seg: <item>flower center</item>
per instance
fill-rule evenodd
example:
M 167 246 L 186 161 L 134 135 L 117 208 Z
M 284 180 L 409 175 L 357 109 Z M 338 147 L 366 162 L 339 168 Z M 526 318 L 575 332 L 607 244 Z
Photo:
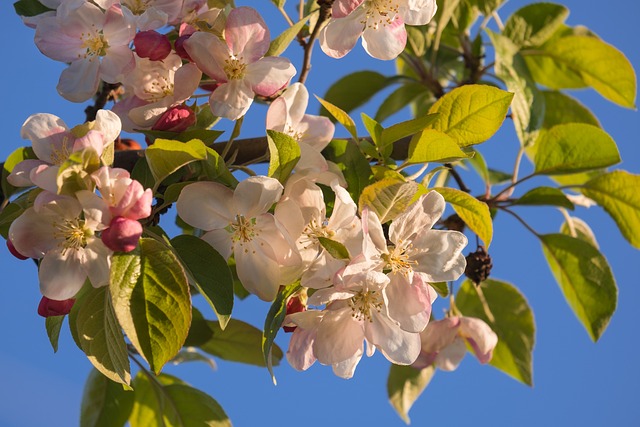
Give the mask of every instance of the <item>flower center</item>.
M 381 26 L 384 27 L 391 24 L 397 17 L 399 10 L 399 4 L 397 0 L 370 0 L 365 3 L 366 15 L 365 19 L 362 23 L 368 28 L 376 30 Z
M 382 258 L 386 263 L 385 270 L 389 270 L 393 273 L 400 273 L 406 276 L 412 270 L 412 265 L 417 265 L 417 261 L 410 259 L 407 252 L 411 247 L 411 245 L 404 247 L 387 246 L 388 253 L 382 254 Z
M 149 7 L 153 0 L 123 0 L 121 3 L 129 9 L 132 13 L 136 15 L 140 15 L 144 13 Z
M 63 256 L 69 248 L 76 251 L 87 246 L 87 238 L 93 234 L 90 230 L 86 228 L 83 220 L 78 219 L 64 220 L 62 223 L 53 223 L 55 230 L 53 236 L 60 240 L 59 246 L 63 248 L 62 252 Z
M 236 80 L 243 79 L 245 75 L 245 71 L 247 66 L 243 61 L 243 57 L 237 58 L 233 56 L 230 56 L 229 59 L 226 59 L 223 68 L 226 75 L 229 80 Z
M 248 219 L 243 216 L 238 214 L 234 222 L 229 225 L 229 231 L 233 234 L 232 239 L 233 242 L 239 242 L 243 243 L 251 241 L 257 234 L 254 229 L 254 222 L 252 219 Z
M 352 310 L 352 317 L 359 321 L 367 321 L 372 322 L 372 315 L 373 311 L 381 312 L 383 302 L 381 293 L 377 291 L 361 290 L 354 296 L 348 302 Z
M 156 102 L 174 94 L 174 84 L 171 79 L 166 76 L 156 73 L 156 78 L 149 82 L 144 89 L 144 93 L 148 96 L 144 100 L 151 102 Z
M 109 46 L 107 42 L 104 38 L 103 32 L 95 29 L 95 25 L 92 23 L 93 30 L 89 32 L 81 34 L 81 38 L 83 42 L 82 47 L 86 49 L 85 55 L 79 55 L 79 57 L 89 58 L 91 60 L 96 56 L 102 56 L 106 55 L 106 51 Z
M 60 165 L 66 161 L 69 157 L 71 153 L 68 146 L 69 140 L 69 136 L 65 136 L 62 141 L 62 143 L 59 148 L 52 145 L 52 150 L 50 156 L 50 160 L 52 164 L 56 165 Z
M 306 236 L 307 244 L 305 245 L 305 249 L 308 249 L 313 246 L 318 246 L 318 237 L 331 238 L 335 235 L 335 231 L 328 228 L 329 219 L 325 218 L 320 224 L 314 217 L 305 228 L 303 231 L 303 236 Z
M 289 124 L 287 124 L 286 128 L 284 133 L 285 133 L 290 136 L 298 142 L 303 138 L 304 134 L 305 133 L 297 131 Z

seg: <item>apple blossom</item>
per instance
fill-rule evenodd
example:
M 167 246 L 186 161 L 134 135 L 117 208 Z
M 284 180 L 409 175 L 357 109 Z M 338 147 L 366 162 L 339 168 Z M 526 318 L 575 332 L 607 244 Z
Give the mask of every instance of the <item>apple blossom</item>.
M 159 33 L 153 30 L 149 30 L 138 32 L 134 38 L 133 42 L 137 55 L 142 58 L 146 58 L 153 61 L 164 60 L 171 52 L 171 44 L 167 36 Z
M 42 53 L 52 59 L 71 64 L 61 74 L 57 89 L 61 96 L 72 102 L 84 102 L 95 94 L 101 80 L 110 83 L 119 83 L 123 75 L 131 70 L 135 64 L 133 54 L 129 46 L 135 35 L 135 27 L 131 16 L 116 3 L 104 11 L 94 4 L 83 0 L 66 0 L 58 7 L 56 15 L 43 18 L 38 21 L 36 29 L 35 42 Z
M 451 371 L 456 369 L 467 351 L 465 341 L 471 346 L 475 355 L 482 364 L 488 363 L 492 357 L 493 351 L 498 341 L 498 337 L 484 321 L 477 318 L 458 316 L 453 316 L 437 321 L 432 321 L 420 335 L 422 343 L 420 355 L 413 365 L 416 369 L 422 369 L 434 363 L 440 370 Z
M 332 17 L 320 33 L 320 45 L 323 51 L 328 55 L 335 58 L 341 58 L 353 49 L 357 41 L 361 36 L 363 46 L 367 53 L 373 57 L 384 60 L 394 59 L 403 51 L 406 44 L 407 36 L 405 25 L 424 25 L 431 21 L 437 10 L 436 0 L 336 0 L 332 6 Z
M 277 57 L 264 57 L 270 45 L 269 30 L 261 17 L 253 8 L 240 7 L 231 10 L 226 21 L 223 41 L 214 34 L 203 32 L 194 33 L 183 45 L 188 54 L 203 72 L 220 84 L 211 94 L 209 104 L 214 115 L 234 120 L 244 115 L 252 103 L 255 95 L 271 96 L 286 85 L 295 73 L 295 69 L 288 59 Z
M 36 197 L 33 206 L 25 210 L 9 227 L 9 237 L 18 252 L 31 258 L 40 259 L 39 268 L 40 289 L 43 295 L 52 300 L 64 300 L 74 297 L 88 278 L 94 287 L 104 286 L 109 283 L 109 269 L 111 252 L 95 234 L 105 226 L 97 219 L 92 217 L 90 211 L 84 210 L 80 202 L 74 198 L 44 191 Z
M 43 296 L 38 306 L 37 312 L 40 316 L 45 317 L 60 316 L 68 314 L 71 310 L 75 302 L 75 299 L 70 299 L 59 301 L 50 299 L 44 296 Z
M 176 20 L 180 14 L 183 4 L 183 0 L 94 0 L 96 4 L 104 9 L 107 9 L 115 4 L 119 3 L 122 7 L 127 9 L 135 18 L 136 27 L 141 31 L 154 30 Z
M 246 179 L 239 183 L 235 191 L 215 182 L 197 182 L 186 186 L 182 191 L 177 202 L 178 215 L 187 223 L 204 231 L 202 238 L 227 259 L 233 254 L 239 279 L 247 290 L 265 301 L 271 301 L 276 297 L 279 287 L 294 282 L 299 276 L 301 268 L 301 259 L 294 242 L 285 229 L 268 211 L 281 196 L 283 187 L 276 179 L 260 176 L 254 176 Z
M 95 150 L 100 157 L 106 147 L 113 143 L 121 131 L 121 123 L 117 115 L 107 110 L 98 110 L 95 121 L 69 129 L 62 119 L 52 114 L 41 113 L 30 116 L 23 125 L 21 131 L 22 138 L 30 140 L 37 159 L 27 159 L 17 164 L 13 169 L 7 179 L 11 184 L 17 187 L 23 187 L 35 185 L 52 192 L 58 192 L 56 180 L 60 165 L 68 159 L 70 154 L 88 148 Z
M 389 316 L 400 323 L 401 327 L 407 331 L 418 332 L 424 330 L 430 318 L 432 301 L 436 298 L 436 293 L 428 282 L 454 281 L 464 273 L 466 262 L 462 252 L 467 243 L 466 235 L 456 231 L 431 230 L 444 211 L 445 205 L 444 199 L 438 192 L 432 191 L 422 196 L 403 213 L 394 219 L 389 228 L 389 246 L 378 217 L 373 211 L 364 208 L 362 214 L 365 243 L 370 242 L 373 246 L 365 245 L 365 254 L 387 272 L 390 282 L 385 291 L 389 304 Z

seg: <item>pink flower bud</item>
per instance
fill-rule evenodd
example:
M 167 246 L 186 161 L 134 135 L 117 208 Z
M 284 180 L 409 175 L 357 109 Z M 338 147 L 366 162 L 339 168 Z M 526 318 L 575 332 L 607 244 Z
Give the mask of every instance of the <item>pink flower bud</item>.
M 287 315 L 295 313 L 302 312 L 306 311 L 306 305 L 304 304 L 300 295 L 297 295 L 290 298 L 287 303 L 286 310 Z M 288 333 L 293 332 L 298 326 L 283 326 L 283 330 Z
M 152 61 L 157 61 L 165 59 L 171 51 L 171 44 L 167 36 L 159 33 L 153 30 L 149 30 L 147 31 L 142 31 L 137 33 L 133 41 L 137 55 L 142 58 L 147 58 Z
M 177 105 L 179 106 L 172 107 L 162 114 L 158 120 L 152 128 L 154 130 L 176 132 L 180 132 L 184 131 L 196 123 L 196 116 L 193 110 L 185 105 Z
M 19 252 L 17 250 L 10 239 L 9 238 L 6 242 L 9 252 L 15 257 L 21 260 L 25 260 L 29 258 L 23 255 Z
M 71 310 L 75 302 L 75 299 L 69 299 L 60 301 L 56 300 L 52 300 L 48 298 L 43 296 L 40 302 L 37 310 L 39 315 L 46 318 L 46 317 L 59 316 L 68 314 Z
M 102 231 L 101 238 L 103 243 L 110 249 L 114 251 L 125 252 L 129 252 L 135 249 L 142 234 L 143 230 L 142 226 L 138 221 L 118 216 L 112 219 L 109 228 Z
M 174 44 L 174 48 L 177 55 L 181 58 L 190 62 L 193 62 L 191 58 L 186 50 L 184 46 L 184 42 L 190 38 L 192 34 L 185 34 L 187 35 L 182 35 L 175 40 Z

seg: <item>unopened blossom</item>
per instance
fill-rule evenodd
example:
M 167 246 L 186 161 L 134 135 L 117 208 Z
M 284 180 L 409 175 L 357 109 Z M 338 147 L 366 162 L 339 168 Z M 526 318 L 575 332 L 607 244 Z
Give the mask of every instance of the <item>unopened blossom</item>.
M 294 242 L 285 229 L 268 211 L 281 196 L 283 187 L 276 179 L 261 176 L 247 178 L 240 182 L 234 191 L 218 183 L 212 182 L 196 182 L 185 187 L 178 198 L 177 209 L 179 216 L 187 223 L 206 232 L 201 237 L 226 259 L 234 255 L 238 277 L 246 289 L 266 301 L 272 301 L 276 296 L 280 286 L 290 284 L 298 278 L 301 268 L 301 259 Z
M 389 316 L 400 324 L 403 329 L 413 332 L 420 332 L 427 326 L 431 313 L 431 303 L 436 297 L 436 292 L 428 283 L 456 280 L 464 273 L 466 262 L 462 252 L 467 243 L 465 235 L 456 231 L 432 230 L 433 226 L 440 218 L 445 208 L 444 198 L 438 192 L 433 191 L 423 195 L 402 214 L 395 218 L 389 227 L 388 241 L 385 236 L 379 219 L 375 213 L 365 208 L 362 213 L 365 242 L 371 242 L 373 246 L 366 246 L 365 255 L 387 272 L 390 282 L 385 291 L 388 300 Z
M 414 362 L 420 351 L 420 337 L 418 333 L 405 331 L 388 315 L 387 302 L 384 290 L 390 279 L 383 273 L 373 270 L 371 264 L 362 257 L 357 257 L 336 278 L 336 286 L 316 291 L 309 299 L 309 304 L 318 306 L 326 304 L 326 308 L 319 313 L 312 311 L 290 315 L 287 320 L 297 326 L 287 358 L 295 363 L 294 367 L 304 367 L 313 363 L 309 353 L 311 347 L 312 355 L 322 364 L 331 365 L 336 375 L 350 379 L 366 348 L 367 355 L 371 356 L 377 348 L 393 364 L 408 365 Z
M 326 117 L 306 114 L 309 96 L 308 91 L 302 83 L 295 83 L 290 86 L 275 100 L 271 104 L 267 112 L 265 128 L 287 134 L 300 144 L 301 156 L 296 166 L 296 170 L 312 170 L 324 172 L 330 168 L 321 152 L 329 143 L 333 137 L 335 129 L 334 124 Z
M 150 129 L 168 109 L 181 104 L 192 96 L 197 88 L 201 78 L 201 71 L 193 64 L 182 64 L 180 57 L 172 53 L 161 61 L 154 61 L 136 56 L 136 69 L 124 79 L 125 86 L 132 95 L 119 102 L 114 106 L 114 110 L 123 120 L 123 128 L 128 131 L 136 129 Z
M 39 274 L 40 290 L 45 297 L 54 300 L 66 300 L 74 297 L 88 278 L 94 287 L 104 286 L 108 284 L 111 252 L 95 234 L 105 226 L 97 219 L 92 217 L 90 211 L 85 210 L 77 199 L 44 191 L 36 197 L 33 206 L 25 210 L 10 226 L 9 237 L 18 252 L 30 258 L 39 259 Z
M 72 153 L 89 148 L 95 150 L 98 156 L 101 156 L 106 147 L 113 143 L 120 133 L 121 123 L 117 115 L 107 110 L 99 110 L 96 115 L 96 120 L 70 129 L 63 120 L 53 114 L 41 113 L 30 116 L 23 125 L 21 131 L 22 138 L 30 140 L 37 159 L 24 160 L 16 165 L 7 179 L 11 184 L 17 187 L 23 187 L 35 185 L 52 192 L 57 192 L 56 178 L 59 170 L 59 166 L 67 160 Z
M 170 108 L 164 113 L 160 117 L 154 125 L 153 124 L 152 130 L 156 130 L 172 132 L 182 132 L 195 125 L 197 120 L 196 115 L 192 108 L 182 104 Z
M 43 296 L 38 306 L 37 312 L 41 316 L 45 318 L 55 316 L 60 316 L 68 314 L 71 310 L 75 302 L 75 299 L 70 299 L 59 301 L 50 299 L 45 296 Z
M 304 270 L 301 280 L 302 286 L 318 289 L 326 287 L 331 285 L 335 274 L 346 266 L 348 260 L 337 259 L 328 253 L 321 244 L 319 238 L 326 238 L 344 245 L 352 256 L 359 255 L 362 245 L 362 237 L 360 220 L 356 215 L 357 207 L 347 191 L 338 185 L 337 179 L 331 186 L 335 194 L 335 201 L 332 214 L 328 217 L 322 191 L 313 181 L 293 175 L 287 182 L 283 198 L 278 202 L 275 212 L 276 218 L 282 222 L 296 242 L 297 247 L 301 254 Z
M 72 102 L 83 102 L 91 98 L 96 92 L 101 80 L 110 83 L 117 83 L 121 81 L 124 74 L 129 72 L 135 65 L 133 54 L 129 46 L 135 35 L 135 26 L 129 13 L 121 8 L 119 4 L 115 4 L 104 10 L 92 3 L 85 0 L 67 0 L 59 6 L 55 16 L 46 17 L 38 21 L 35 37 L 35 43 L 42 53 L 52 59 L 71 64 L 61 74 L 57 89 L 61 96 Z
M 335 58 L 341 58 L 353 49 L 357 41 L 361 36 L 363 46 L 367 53 L 373 57 L 384 60 L 394 59 L 403 51 L 406 44 L 407 36 L 405 25 L 425 25 L 432 19 L 437 9 L 436 0 L 336 0 L 332 6 L 332 17 L 320 33 L 320 45 L 323 51 L 328 55 Z
M 201 70 L 220 85 L 211 94 L 209 104 L 214 115 L 234 120 L 244 115 L 252 103 L 255 95 L 271 96 L 286 85 L 295 73 L 295 69 L 288 59 L 277 57 L 264 57 L 270 45 L 269 31 L 263 19 L 253 8 L 241 7 L 232 10 L 227 17 L 223 41 L 215 35 L 207 32 L 196 32 L 184 44 L 186 51 Z
M 421 334 L 421 351 L 419 356 L 412 366 L 418 369 L 422 369 L 433 364 L 441 370 L 452 371 L 456 369 L 467 352 L 467 342 L 480 363 L 485 364 L 491 360 L 494 349 L 498 341 L 497 335 L 483 320 L 471 317 L 455 316 L 431 322 Z
M 134 220 L 119 216 L 116 216 L 110 222 L 108 228 L 102 231 L 101 236 L 102 241 L 110 250 L 121 252 L 131 252 L 137 247 L 139 240 L 143 232 L 143 228 L 139 221 Z
M 154 61 L 164 60 L 171 52 L 171 44 L 167 36 L 152 30 L 138 32 L 134 38 L 133 43 L 136 50 L 136 53 L 139 57 L 148 59 Z

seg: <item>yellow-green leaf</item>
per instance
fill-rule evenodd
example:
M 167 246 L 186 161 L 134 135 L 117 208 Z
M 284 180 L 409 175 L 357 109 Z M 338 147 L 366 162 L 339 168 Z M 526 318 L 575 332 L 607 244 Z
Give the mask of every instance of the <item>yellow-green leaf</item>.
M 447 162 L 468 158 L 468 155 L 461 150 L 457 142 L 445 133 L 432 129 L 425 129 L 411 139 L 409 146 L 407 161 L 410 163 Z
M 80 427 L 120 427 L 125 425 L 131 413 L 134 402 L 134 392 L 130 390 L 126 390 L 120 385 L 112 381 L 103 375 L 97 370 L 93 369 L 89 374 L 83 392 L 80 416 Z
M 414 196 L 418 190 L 418 184 L 413 181 L 405 181 L 397 179 L 389 178 L 374 183 L 366 187 L 361 194 L 358 204 L 360 211 L 366 207 L 375 212 L 383 224 L 394 219 L 406 210 L 413 200 Z
M 429 110 L 430 114 L 439 113 L 438 119 L 432 124 L 432 128 L 445 133 L 451 137 L 462 147 L 481 143 L 489 139 L 501 126 L 513 98 L 513 94 L 490 86 L 482 85 L 465 85 L 451 91 L 438 100 Z
M 355 123 L 351 117 L 345 111 L 333 104 L 317 96 L 316 97 L 321 104 L 329 113 L 332 117 L 346 128 L 356 142 L 358 139 L 357 132 Z
M 437 187 L 432 189 L 441 194 L 448 203 L 450 203 L 455 211 L 470 229 L 477 234 L 480 239 L 484 242 L 487 249 L 492 241 L 493 231 L 493 225 L 490 212 L 487 204 L 464 192 L 456 189 L 444 187 Z
M 189 163 L 200 160 L 207 160 L 207 154 L 206 147 L 202 141 L 195 139 L 188 142 L 182 142 L 173 140 L 157 139 L 154 144 L 147 148 L 145 154 L 149 167 L 157 184 L 159 183 L 172 173 L 176 171 L 181 167 Z
M 387 389 L 389 400 L 391 404 L 402 419 L 408 424 L 410 423 L 408 413 L 415 402 L 429 383 L 435 373 L 435 366 L 430 366 L 421 370 L 415 369 L 410 366 L 402 366 L 391 364 L 387 382 Z

